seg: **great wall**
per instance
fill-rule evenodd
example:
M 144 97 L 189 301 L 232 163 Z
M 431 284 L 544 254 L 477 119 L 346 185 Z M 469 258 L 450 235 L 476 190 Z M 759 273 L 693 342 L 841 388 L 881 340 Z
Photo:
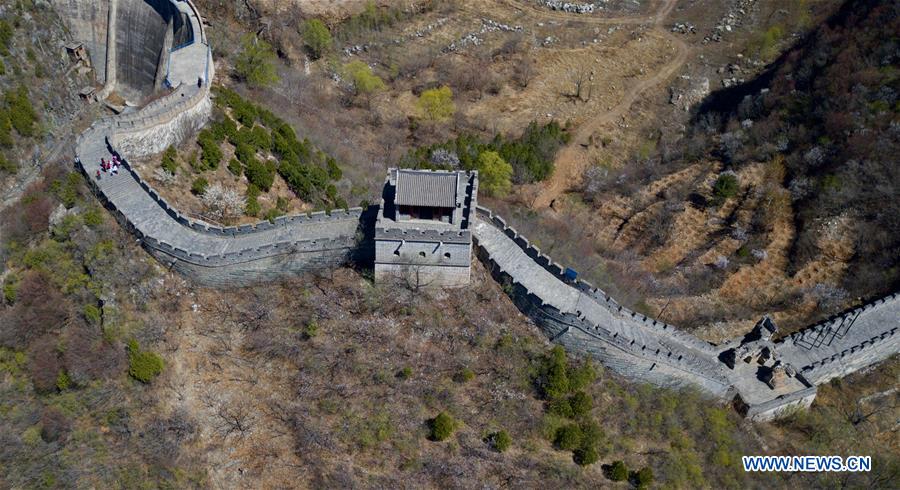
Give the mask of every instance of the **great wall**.
M 238 227 L 219 227 L 186 217 L 164 199 L 128 165 L 128 159 L 157 153 L 203 126 L 211 112 L 210 86 L 214 76 L 212 56 L 199 12 L 189 0 L 109 0 L 102 2 L 59 0 L 58 7 L 69 14 L 70 32 L 89 48 L 102 89 L 138 93 L 165 85 L 164 95 L 139 109 L 99 120 L 78 138 L 75 162 L 100 200 L 158 261 L 204 285 L 229 286 L 272 280 L 281 276 L 337 267 L 349 263 L 372 267 L 374 226 L 379 207 L 284 217 Z M 627 309 L 588 282 L 568 278 L 565 268 L 540 251 L 501 218 L 475 201 L 477 182 L 472 185 L 471 205 L 477 211 L 467 217 L 464 234 L 471 233 L 478 256 L 521 311 L 537 324 L 550 339 L 572 350 L 589 354 L 620 375 L 662 386 L 692 386 L 722 400 L 732 401 L 748 418 L 767 421 L 797 407 L 809 407 L 816 394 L 816 386 L 880 362 L 900 351 L 900 295 L 894 294 L 779 339 L 774 324 L 766 317 L 746 336 L 715 346 L 677 328 Z M 124 164 L 122 173 L 95 178 L 101 158 L 108 159 L 117 154 Z M 156 15 L 156 21 L 134 22 L 133 16 Z M 384 236 L 406 232 L 384 229 Z M 140 61 L 141 50 L 153 60 Z M 144 49 L 147 41 L 156 49 Z

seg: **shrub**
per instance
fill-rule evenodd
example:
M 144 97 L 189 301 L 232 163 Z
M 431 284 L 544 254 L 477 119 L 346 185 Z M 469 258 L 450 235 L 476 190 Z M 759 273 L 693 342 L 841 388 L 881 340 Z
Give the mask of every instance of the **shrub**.
M 100 225 L 103 221 L 103 215 L 100 209 L 96 206 L 92 206 L 82 213 L 82 219 L 85 225 L 91 228 L 95 228 Z
M 81 180 L 80 174 L 73 172 L 66 174 L 65 179 L 55 179 L 51 184 L 50 189 L 67 209 L 71 209 L 75 204 L 80 194 L 79 191 Z
M 571 423 L 558 428 L 554 438 L 554 443 L 557 448 L 565 450 L 574 450 L 580 447 L 582 443 L 583 435 L 581 428 L 578 424 Z
M 0 153 L 0 171 L 5 172 L 11 174 L 15 174 L 18 170 L 18 166 L 14 160 L 10 160 L 4 155 Z
M 283 215 L 277 208 L 271 208 L 265 213 L 264 218 L 265 219 L 274 224 L 276 218 Z
M 421 147 L 410 151 L 403 159 L 402 166 L 418 168 L 454 168 L 458 166 L 470 170 L 478 168 L 479 157 L 485 152 L 491 151 L 495 152 L 512 167 L 512 181 L 519 183 L 525 183 L 543 180 L 552 174 L 555 157 L 559 149 L 570 140 L 570 135 L 555 120 L 542 126 L 533 121 L 519 138 L 509 138 L 498 134 L 489 142 L 482 141 L 470 134 L 461 134 L 456 139 L 427 147 Z M 450 160 L 434 157 L 437 155 L 453 155 Z
M 96 306 L 91 304 L 86 304 L 83 309 L 84 317 L 90 322 L 96 325 L 99 325 L 101 320 L 101 309 Z
M 737 177 L 733 174 L 729 173 L 724 173 L 718 177 L 713 187 L 713 193 L 716 201 L 720 203 L 725 201 L 727 199 L 736 196 L 739 189 Z
M 411 367 L 407 366 L 403 368 L 397 373 L 396 377 L 402 380 L 405 380 L 411 378 L 413 374 L 413 371 Z
M 328 158 L 326 162 L 329 177 L 331 180 L 338 181 L 342 178 L 342 171 L 334 158 Z
M 449 86 L 443 86 L 441 87 L 423 91 L 420 96 L 417 103 L 425 118 L 433 122 L 440 122 L 448 120 L 454 114 L 456 109 L 453 99 L 453 93 Z
M 51 393 L 57 390 L 57 382 L 59 374 L 62 369 L 57 348 L 57 336 L 47 334 L 37 339 L 33 343 L 32 348 L 28 355 L 29 365 L 29 370 L 35 390 L 40 393 Z
M 23 137 L 31 137 L 36 135 L 37 129 L 35 125 L 38 116 L 29 97 L 28 89 L 25 85 L 21 85 L 15 90 L 9 89 L 4 96 L 8 112 L 8 116 L 13 128 Z
M 161 165 L 164 170 L 171 174 L 175 174 L 177 170 L 178 166 L 177 161 L 177 152 L 174 146 L 169 146 L 164 152 L 162 156 L 162 160 Z
M 609 469 L 608 477 L 614 481 L 625 481 L 628 479 L 629 473 L 627 466 L 624 462 L 620 460 L 615 460 L 612 464 Z
M 3 328 L 0 328 L 0 345 L 6 345 L 23 349 L 44 334 L 58 328 L 62 327 L 70 316 L 70 305 L 67 299 L 59 290 L 48 275 L 43 272 L 27 271 L 15 288 L 15 304 L 3 319 Z M 56 376 L 58 369 L 52 369 L 52 378 Z
M 19 282 L 18 278 L 15 274 L 11 273 L 4 278 L 3 287 L 3 299 L 6 304 L 11 304 L 15 303 L 17 294 L 19 287 Z
M 244 172 L 249 182 L 264 191 L 268 192 L 274 183 L 275 169 L 268 161 L 264 163 L 255 158 L 250 158 L 249 162 L 245 162 Z
M 262 151 L 270 151 L 272 148 L 272 138 L 270 132 L 263 127 L 258 125 L 252 127 L 247 134 L 245 141 L 246 141 L 255 148 L 257 152 Z M 246 128 L 241 129 L 246 131 Z
M 599 455 L 595 446 L 584 446 L 577 449 L 573 452 L 573 458 L 575 462 L 581 466 L 587 466 L 596 463 L 599 459 Z
M 449 438 L 455 430 L 456 422 L 450 415 L 445 412 L 440 412 L 435 418 L 431 420 L 431 431 L 430 438 L 435 441 L 443 441 Z
M 573 418 L 573 410 L 569 399 L 561 397 L 550 401 L 547 407 L 548 412 L 552 414 L 567 418 Z
M 201 196 L 205 193 L 209 185 L 209 183 L 207 179 L 203 177 L 197 177 L 193 182 L 191 188 L 191 192 L 196 195 Z
M 319 326 L 316 320 L 311 320 L 304 328 L 302 333 L 302 337 L 306 340 L 312 339 L 312 338 L 317 336 L 319 332 Z
M 637 488 L 641 489 L 649 487 L 652 482 L 653 482 L 654 476 L 651 468 L 645 466 L 635 473 L 633 479 Z
M 511 179 L 513 172 L 512 166 L 507 162 L 495 151 L 485 151 L 479 155 L 476 166 L 479 173 L 480 186 L 490 195 L 495 196 L 503 196 L 508 193 L 511 187 Z
M 240 176 L 243 171 L 243 167 L 240 162 L 240 161 L 235 158 L 231 158 L 228 164 L 228 169 L 232 174 L 236 176 Z
M 56 380 L 56 386 L 59 391 L 63 391 L 69 388 L 71 384 L 71 380 L 69 376 L 65 370 L 60 370 Z
M 5 56 L 9 56 L 10 54 L 9 48 L 14 34 L 14 30 L 12 26 L 4 19 L 0 21 L 0 55 Z
M 278 196 L 276 200 L 276 208 L 279 212 L 284 213 L 288 211 L 290 207 L 290 203 L 288 199 L 281 196 Z
M 266 87 L 279 81 L 275 66 L 276 55 L 271 45 L 251 34 L 247 34 L 242 39 L 242 48 L 235 62 L 235 71 L 238 77 L 243 80 L 249 85 L 255 87 Z
M 215 136 L 211 130 L 205 128 L 198 136 L 198 144 L 201 148 L 201 168 L 204 170 L 213 170 L 217 168 L 223 156 L 223 152 L 220 148 Z
M 512 443 L 512 440 L 509 434 L 505 430 L 501 430 L 493 433 L 487 438 L 492 448 L 501 453 L 507 451 L 510 447 Z
M 454 380 L 459 383 L 465 383 L 470 381 L 475 378 L 475 373 L 471 368 L 465 367 L 458 371 L 454 377 Z
M 259 188 L 252 184 L 248 186 L 247 193 L 245 210 L 245 214 L 254 217 L 258 216 L 261 211 L 261 207 L 257 199 L 260 194 Z
M 587 389 L 597 378 L 597 372 L 592 361 L 589 358 L 581 363 L 581 365 L 575 368 L 570 369 L 568 375 L 569 376 L 570 390 L 575 391 Z
M 382 79 L 373 73 L 369 65 L 359 60 L 355 60 L 348 63 L 343 66 L 343 71 L 345 75 L 352 83 L 355 94 L 370 99 L 372 95 L 384 89 L 385 85 Z
M 570 391 L 569 369 L 568 362 L 564 349 L 560 346 L 554 346 L 548 355 L 544 356 L 537 370 L 536 383 L 540 393 L 544 399 L 551 400 L 562 398 Z
M 333 41 L 329 29 L 321 20 L 315 19 L 311 19 L 303 23 L 300 30 L 305 44 L 310 52 L 311 56 L 315 59 L 321 58 L 331 47 Z
M 56 408 L 52 407 L 47 407 L 41 415 L 40 424 L 41 429 L 40 434 L 41 439 L 46 442 L 53 442 L 59 440 L 64 440 L 71 430 L 71 423 L 67 418 L 63 412 Z
M 820 181 L 820 188 L 824 191 L 839 191 L 842 186 L 842 182 L 839 176 L 834 174 L 828 174 L 823 176 Z
M 510 140 L 499 145 L 499 154 L 514 168 L 517 182 L 532 182 L 544 180 L 553 173 L 555 156 L 560 147 L 569 142 L 571 137 L 555 120 L 542 126 L 533 120 L 518 139 Z
M 583 391 L 578 391 L 570 398 L 569 403 L 573 417 L 583 417 L 589 415 L 593 405 L 593 401 L 590 395 L 589 395 Z
M 9 148 L 13 146 L 14 142 L 12 134 L 13 127 L 8 112 L 4 107 L 0 107 L 0 145 Z
M 153 352 L 141 350 L 136 340 L 131 339 L 128 344 L 129 375 L 135 379 L 143 383 L 149 383 L 154 379 L 162 372 L 164 365 L 162 358 L 157 354 Z

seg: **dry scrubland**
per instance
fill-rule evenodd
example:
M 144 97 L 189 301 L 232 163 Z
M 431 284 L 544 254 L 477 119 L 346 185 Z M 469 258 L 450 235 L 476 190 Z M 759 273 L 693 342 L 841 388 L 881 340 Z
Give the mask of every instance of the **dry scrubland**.
M 28 1 L 4 13 L 12 29 L 2 89 L 27 85 L 32 106 L 53 108 L 38 115 L 36 136 L 13 129 L 14 146 L 2 149 L 20 168 L 1 172 L 4 200 L 23 198 L 0 213 L 0 487 L 195 488 L 243 487 L 471 487 L 474 480 L 491 486 L 629 488 L 639 482 L 613 482 L 612 462 L 652 470 L 655 486 L 670 488 L 895 487 L 900 475 L 896 437 L 898 360 L 821 387 L 812 411 L 776 423 L 752 425 L 692 392 L 674 392 L 623 381 L 580 359 L 558 357 L 477 263 L 471 289 L 433 293 L 373 285 L 368 271 L 344 269 L 295 281 L 227 291 L 199 289 L 156 264 L 96 203 L 77 175 L 52 159 L 64 145 L 41 137 L 77 124 L 76 93 L 84 80 L 50 92 L 48 79 L 63 78 L 66 64 L 32 45 L 25 13 Z M 372 28 L 353 21 L 366 2 L 196 1 L 208 16 L 221 82 L 285 121 L 341 166 L 333 197 L 325 187 L 301 199 L 277 173 L 270 192 L 259 195 L 260 216 L 377 198 L 385 170 L 413 150 L 469 133 L 487 142 L 497 131 L 515 137 L 533 120 L 569 122 L 570 145 L 558 153 L 556 174 L 545 182 L 517 183 L 506 197 L 482 199 L 562 263 L 571 264 L 622 301 L 716 340 L 743 332 L 765 311 L 789 329 L 896 284 L 896 265 L 872 249 L 895 250 L 889 213 L 858 213 L 892 201 L 865 189 L 896 189 L 896 182 L 872 172 L 873 164 L 839 167 L 838 163 L 872 157 L 839 153 L 841 148 L 892 148 L 890 138 L 840 144 L 847 120 L 821 114 L 835 134 L 818 134 L 819 119 L 799 121 L 810 133 L 787 131 L 778 114 L 747 106 L 732 114 L 725 99 L 702 111 L 703 77 L 714 90 L 727 78 L 751 80 L 805 31 L 835 11 L 836 2 L 755 2 L 718 41 L 704 42 L 734 7 L 719 1 L 611 3 L 597 15 L 573 16 L 524 1 L 385 2 L 395 19 Z M 872 474 L 746 476 L 737 465 L 742 454 L 872 454 L 876 464 Z M 219 141 L 224 154 L 216 170 L 201 170 L 200 146 L 190 140 L 177 150 L 180 172 L 162 191 L 192 213 L 207 212 L 189 189 L 200 176 L 247 193 L 249 178 L 226 170 L 237 145 Z M 280 82 L 254 89 L 232 74 L 247 31 L 272 44 Z M 867 129 L 882 134 L 892 109 L 872 99 L 838 98 L 819 83 L 798 92 L 848 102 L 836 111 L 865 110 Z M 371 65 L 387 87 L 368 99 L 332 77 L 357 58 Z M 298 26 L 311 15 L 322 16 L 334 35 L 334 46 L 321 60 L 309 61 Z M 451 86 L 457 111 L 447 122 L 424 121 L 416 100 L 423 90 Z M 866 54 L 880 37 L 872 15 L 866 38 L 859 26 L 831 27 L 824 38 Z M 892 71 L 834 62 L 830 72 L 861 73 L 854 83 L 879 84 Z M 781 72 L 804 69 L 820 44 L 779 62 Z M 452 433 L 444 441 L 433 441 L 433 420 L 442 412 L 452 417 Z M 791 88 L 777 72 L 768 89 L 783 98 Z M 762 143 L 777 143 L 781 131 L 794 145 L 774 152 Z M 670 32 L 673 22 L 692 24 L 697 33 Z M 48 156 L 43 171 L 30 160 L 38 148 Z M 512 436 L 508 450 L 498 450 L 498 431 Z M 150 176 L 162 162 L 155 159 L 139 163 Z M 60 26 L 46 10 L 36 9 L 45 25 Z M 449 52 L 471 33 L 480 40 Z M 366 45 L 350 57 L 343 48 Z M 806 188 L 803 199 L 784 197 Z M 781 108 L 797 101 L 773 99 Z
M 724 127 L 723 118 L 698 105 L 708 92 L 762 75 L 768 63 L 834 12 L 839 2 L 740 2 L 734 5 L 711 1 L 611 3 L 597 13 L 580 15 L 549 10 L 532 1 L 455 2 L 435 1 L 381 4 L 382 20 L 367 23 L 363 6 L 322 16 L 335 41 L 319 60 L 311 59 L 301 32 L 302 9 L 282 9 L 278 14 L 262 3 L 253 11 L 238 7 L 215 11 L 211 29 L 222 72 L 227 72 L 240 54 L 240 31 L 233 22 L 255 25 L 282 60 L 276 65 L 281 80 L 268 88 L 248 90 L 234 80 L 222 80 L 252 99 L 263 101 L 341 163 L 345 178 L 335 185 L 349 205 L 377 201 L 384 168 L 398 163 L 408 151 L 469 133 L 489 140 L 494 134 L 519 135 L 530 122 L 558 121 L 570 129 L 570 144 L 557 153 L 554 173 L 543 183 L 521 178 L 503 200 L 484 202 L 499 208 L 540 245 L 627 304 L 718 341 L 746 331 L 767 312 L 788 330 L 890 290 L 882 279 L 858 280 L 873 267 L 896 271 L 896 265 L 873 266 L 874 259 L 861 259 L 854 237 L 861 235 L 853 210 L 829 214 L 814 222 L 795 211 L 796 198 L 784 203 L 783 195 L 801 172 L 790 162 L 778 164 L 772 151 L 750 152 L 765 131 Z M 444 85 L 452 88 L 456 111 L 448 121 L 436 124 L 423 120 L 416 99 L 425 90 Z M 354 96 L 341 69 L 346 63 L 363 60 L 386 84 L 371 97 Z M 738 176 L 738 193 L 725 202 L 714 202 L 714 182 L 725 171 Z M 199 200 L 186 193 L 189 183 L 181 180 L 171 193 L 181 195 L 186 208 L 203 214 Z M 719 147 L 743 145 L 742 162 L 730 161 Z M 274 205 L 277 196 L 290 197 L 276 178 L 276 192 L 261 199 Z M 322 205 L 292 200 L 289 209 L 295 211 Z M 798 257 L 798 244 L 813 251 Z M 797 141 L 808 152 L 810 143 Z
M 45 486 L 208 488 L 247 486 L 468 488 L 472 481 L 521 487 L 630 487 L 612 480 L 609 465 L 621 459 L 633 470 L 650 468 L 657 483 L 677 488 L 766 487 L 786 483 L 773 477 L 748 478 L 738 467 L 740 454 L 801 452 L 874 455 L 878 470 L 866 475 L 803 475 L 803 485 L 859 484 L 877 488 L 896 478 L 897 461 L 891 447 L 896 408 L 897 360 L 823 388 L 814 410 L 779 423 L 754 426 L 741 420 L 731 408 L 719 406 L 690 391 L 676 392 L 626 382 L 596 366 L 554 350 L 513 306 L 502 289 L 477 264 L 471 289 L 430 293 L 398 285 L 374 285 L 366 272 L 344 269 L 283 283 L 233 290 L 200 289 L 166 270 L 135 246 L 128 234 L 94 203 L 79 179 L 52 172 L 26 192 L 27 214 L 8 210 L 0 217 L 8 256 L 0 354 L 1 481 L 15 488 L 39 482 Z M 443 412 L 453 420 L 446 440 L 434 440 L 433 420 Z M 492 436 L 503 430 L 511 436 L 502 453 Z M 588 447 L 599 460 L 582 468 L 584 458 Z M 58 206 L 68 211 L 50 221 L 49 212 Z

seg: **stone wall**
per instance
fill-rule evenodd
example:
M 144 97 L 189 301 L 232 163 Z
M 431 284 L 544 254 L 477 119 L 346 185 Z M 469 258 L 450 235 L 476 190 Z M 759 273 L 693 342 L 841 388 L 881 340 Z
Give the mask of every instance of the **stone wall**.
M 421 287 L 426 288 L 438 287 L 445 288 L 454 288 L 467 286 L 470 282 L 471 274 L 471 267 L 449 267 L 445 265 L 436 266 L 424 265 L 404 265 L 375 263 L 374 268 L 374 280 L 379 283 L 396 281 L 406 287 L 417 288 Z
M 596 324 L 576 312 L 564 312 L 546 302 L 543 298 L 524 287 L 514 271 L 507 271 L 493 258 L 475 233 L 475 242 L 479 258 L 487 265 L 495 279 L 500 282 L 519 309 L 541 327 L 549 338 L 571 349 L 591 354 L 612 370 L 627 377 L 672 387 L 689 385 L 698 387 L 715 396 L 726 398 L 732 394 L 730 381 L 709 360 L 695 357 L 686 352 L 678 353 L 677 347 L 672 346 L 664 351 L 622 336 L 603 325 Z M 533 247 L 512 228 L 505 226 L 505 222 L 486 208 L 478 207 L 479 217 L 498 227 L 541 266 L 559 279 L 550 287 L 568 287 L 563 282 L 563 268 Z M 628 312 L 598 289 L 585 282 L 580 282 L 578 288 L 586 298 L 614 309 L 617 315 L 624 315 L 653 329 L 668 330 L 672 327 L 632 312 Z M 689 343 L 711 354 L 715 352 L 710 345 L 692 337 Z M 673 338 L 688 335 L 672 330 Z
M 776 344 L 779 351 L 797 367 L 813 383 L 820 384 L 837 377 L 841 377 L 888 358 L 900 351 L 900 294 L 895 293 L 844 313 L 790 335 Z
M 763 403 L 750 406 L 742 405 L 740 400 L 738 400 L 738 408 L 745 417 L 755 421 L 768 421 L 783 417 L 795 411 L 808 409 L 816 397 L 817 389 L 814 385 L 811 387 L 785 395 Z
M 101 120 L 78 138 L 77 156 L 96 165 L 100 158 L 119 153 L 129 179 L 98 183 L 82 162 L 78 164 L 99 199 L 159 262 L 206 285 L 224 287 L 271 280 L 286 274 L 333 269 L 349 262 L 371 264 L 376 251 L 375 238 L 377 233 L 379 255 L 392 259 L 375 265 L 375 277 L 400 276 L 417 287 L 437 280 L 449 286 L 468 284 L 473 240 L 477 254 L 522 312 L 534 320 L 549 338 L 567 348 L 592 355 L 610 369 L 626 377 L 665 386 L 694 386 L 722 399 L 734 398 L 737 379 L 718 359 L 723 350 L 674 327 L 625 308 L 600 289 L 583 280 L 569 281 L 562 267 L 488 209 L 476 205 L 477 178 L 468 189 L 463 229 L 449 232 L 375 228 L 378 211 L 357 208 L 339 212 L 289 216 L 236 227 L 219 227 L 184 216 L 164 199 L 127 164 L 128 158 L 158 153 L 204 125 L 211 110 L 209 83 L 181 83 L 173 92 L 134 113 Z M 881 361 L 900 351 L 900 297 L 897 293 L 777 341 L 778 356 L 799 370 L 806 386 L 754 405 L 744 404 L 743 411 L 754 420 L 767 420 L 799 407 L 808 407 L 815 396 L 815 385 Z M 210 48 L 194 44 L 196 57 L 205 63 L 193 64 L 194 55 L 187 53 L 181 65 L 197 72 L 180 73 L 181 80 L 211 80 L 213 74 Z M 71 0 L 56 2 L 62 12 L 80 16 L 85 26 L 97 24 L 105 11 L 101 4 Z M 201 37 L 193 42 L 206 42 L 194 4 L 179 2 L 176 7 L 183 13 L 188 12 Z M 149 209 L 155 216 L 154 226 L 142 228 L 140 218 Z M 169 222 L 176 231 L 168 235 L 169 243 L 160 234 Z M 407 249 L 397 257 L 392 251 L 402 242 Z M 112 185 L 109 197 L 101 187 Z M 84 34 L 97 38 L 97 29 Z M 313 233 L 304 238 L 298 229 Z M 124 194 L 140 199 L 121 199 Z
M 194 133 L 202 128 L 211 115 L 212 105 L 209 95 L 209 89 L 199 90 L 192 94 L 185 94 L 185 100 L 172 100 L 172 105 L 163 112 L 146 116 L 143 120 L 133 121 L 117 121 L 118 126 L 109 141 L 118 152 L 132 158 L 158 154 L 170 146 L 178 143 L 188 135 Z M 177 91 L 176 96 L 180 95 Z
M 173 224 L 224 237 L 251 234 L 287 223 L 289 219 L 308 220 L 313 223 L 348 222 L 348 232 L 335 238 L 306 240 L 302 239 L 282 241 L 222 254 L 200 254 L 182 249 L 142 233 L 127 214 L 121 210 L 101 192 L 82 164 L 78 164 L 78 169 L 85 174 L 90 186 L 101 202 L 113 215 L 123 228 L 136 236 L 144 247 L 165 266 L 191 278 L 199 284 L 224 287 L 250 284 L 298 273 L 337 268 L 353 260 L 360 260 L 359 249 L 373 246 L 363 236 L 352 231 L 365 221 L 360 208 L 330 214 L 318 213 L 313 216 L 282 217 L 282 222 L 271 223 L 267 221 L 231 229 L 229 234 L 220 234 L 205 225 L 188 219 L 171 207 L 164 204 L 166 210 L 176 220 Z
M 501 238 L 509 244 L 506 248 L 497 245 L 497 237 L 491 246 L 506 256 L 506 262 L 517 264 L 519 270 L 505 270 L 481 241 L 489 236 L 483 228 L 476 227 L 474 235 L 478 256 L 502 285 L 520 310 L 536 322 L 552 340 L 572 350 L 587 352 L 612 370 L 632 379 L 644 380 L 662 386 L 694 385 L 725 399 L 738 395 L 738 385 L 759 395 L 764 385 L 743 377 L 756 375 L 721 369 L 724 364 L 718 358 L 733 342 L 724 346 L 714 346 L 674 327 L 624 308 L 602 291 L 587 282 L 567 280 L 563 268 L 487 208 L 477 208 L 481 222 L 503 233 Z M 815 386 L 884 360 L 900 351 L 900 294 L 894 294 L 852 310 L 776 342 L 776 356 L 799 371 L 797 377 L 802 380 L 800 389 L 781 394 L 772 393 L 772 398 L 755 404 L 745 404 L 739 396 L 736 401 L 746 416 L 754 420 L 769 420 L 809 406 L 816 395 Z M 590 316 L 580 311 L 589 306 L 586 297 L 610 313 L 608 325 L 590 320 Z M 534 271 L 523 270 L 523 257 L 512 262 L 509 259 L 511 246 L 548 274 L 538 279 Z M 576 288 L 582 296 L 576 301 L 571 300 L 571 294 L 564 294 L 567 288 Z M 562 311 L 548 303 L 569 304 L 568 311 Z M 539 295 L 521 283 L 528 282 L 542 291 Z M 630 341 L 626 332 L 632 332 Z
M 222 257 L 213 260 L 192 256 L 180 250 L 174 250 L 164 244 L 145 239 L 141 242 L 147 250 L 165 266 L 191 278 L 194 282 L 205 286 L 226 288 L 278 280 L 285 277 L 309 272 L 328 271 L 344 266 L 352 260 L 358 245 L 352 236 L 324 241 L 301 241 L 279 244 L 241 252 L 229 257 Z

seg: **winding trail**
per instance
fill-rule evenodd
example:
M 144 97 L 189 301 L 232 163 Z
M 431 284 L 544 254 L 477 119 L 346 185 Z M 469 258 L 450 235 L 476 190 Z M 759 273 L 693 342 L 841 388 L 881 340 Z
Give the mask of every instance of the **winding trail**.
M 675 48 L 675 52 L 671 60 L 654 75 L 629 87 L 618 104 L 604 114 L 584 122 L 575 132 L 569 145 L 561 150 L 557 156 L 552 176 L 546 181 L 531 206 L 536 209 L 548 207 L 561 194 L 570 188 L 573 182 L 577 181 L 587 164 L 587 152 L 585 148 L 590 137 L 602 127 L 623 116 L 644 92 L 669 80 L 687 61 L 689 49 L 686 43 L 663 28 L 663 24 L 675 6 L 677 0 L 664 0 L 654 16 L 646 17 L 599 18 L 584 16 L 577 17 L 578 21 L 590 24 L 640 24 L 650 21 L 653 25 L 653 31 L 670 41 Z M 564 20 L 575 20 L 574 15 L 562 12 L 548 11 L 537 14 L 543 17 Z M 537 6 L 524 6 L 517 0 L 503 0 L 506 4 L 514 5 L 521 9 L 536 10 Z

